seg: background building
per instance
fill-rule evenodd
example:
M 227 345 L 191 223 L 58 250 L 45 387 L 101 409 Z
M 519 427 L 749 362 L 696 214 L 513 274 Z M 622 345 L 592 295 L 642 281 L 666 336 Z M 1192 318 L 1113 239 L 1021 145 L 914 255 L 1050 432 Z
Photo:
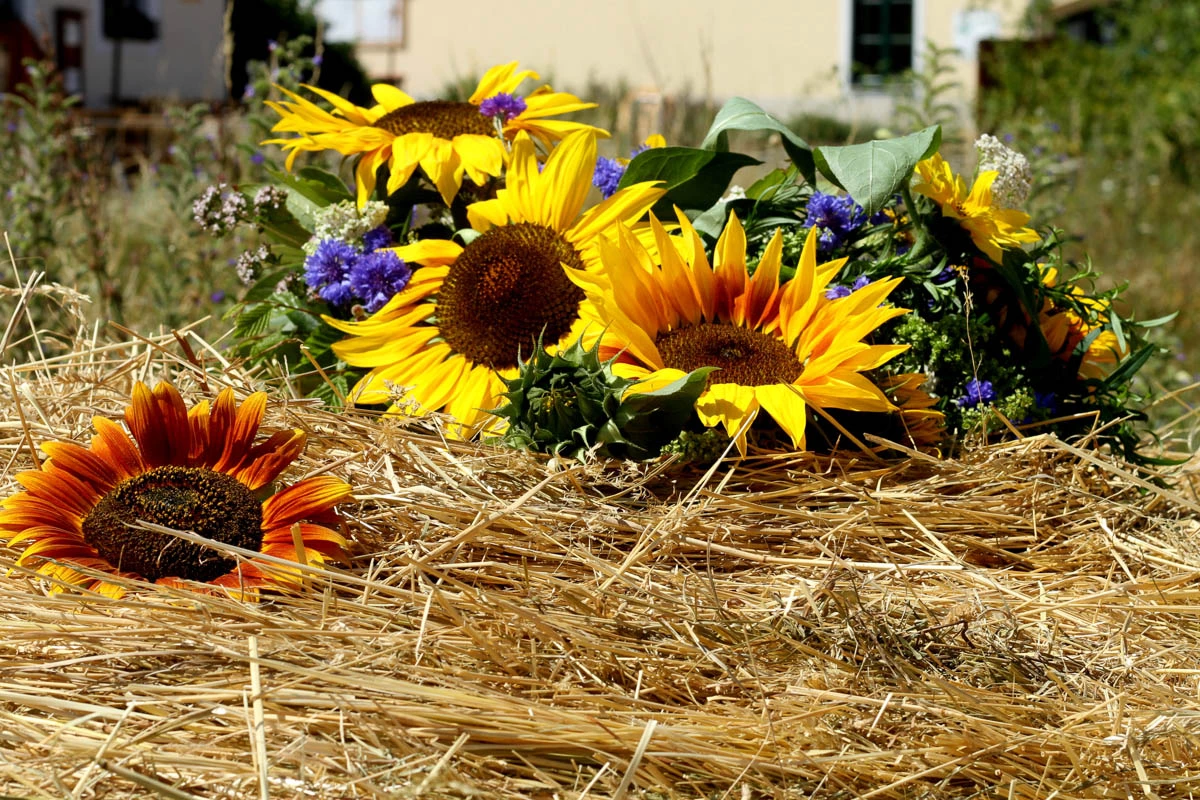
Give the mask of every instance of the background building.
M 0 0 L 0 88 L 10 91 L 21 79 L 21 60 L 26 57 L 53 56 L 68 91 L 82 95 L 85 107 L 100 108 L 151 101 L 211 101 L 225 98 L 225 65 L 224 30 L 225 0 Z
M 330 22 L 329 37 L 354 39 L 359 60 L 373 79 L 397 83 L 416 97 L 430 97 L 460 79 L 475 76 L 493 64 L 518 59 L 560 88 L 580 91 L 592 81 L 625 87 L 631 98 L 687 94 L 719 104 L 732 95 L 746 96 L 779 116 L 810 113 L 870 122 L 888 120 L 904 87 L 891 80 L 908 70 L 926 66 L 933 47 L 958 51 L 945 61 L 961 90 L 954 99 L 964 111 L 972 105 L 979 85 L 979 43 L 1018 37 L 1027 0 L 655 0 L 615 0 L 590 6 L 564 0 L 510 0 L 502 4 L 478 0 L 321 0 L 317 8 Z M 1078 14 L 1097 4 L 1094 0 L 1058 0 L 1064 14 Z

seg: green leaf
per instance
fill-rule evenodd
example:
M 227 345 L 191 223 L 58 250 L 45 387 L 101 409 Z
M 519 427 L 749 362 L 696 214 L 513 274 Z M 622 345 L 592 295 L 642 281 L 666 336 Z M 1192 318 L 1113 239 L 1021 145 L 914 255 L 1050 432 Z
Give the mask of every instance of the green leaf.
M 306 167 L 295 175 L 277 170 L 268 170 L 269 174 L 278 182 L 287 193 L 287 209 L 303 227 L 310 231 L 315 228 L 315 213 L 321 209 L 339 202 L 354 200 L 353 196 L 338 177 L 318 168 Z
M 1106 389 L 1116 389 L 1130 382 L 1136 374 L 1155 352 L 1156 348 L 1154 344 L 1147 344 L 1126 359 L 1115 369 L 1104 378 L 1101 385 Z
M 296 177 L 306 182 L 315 194 L 328 200 L 330 204 L 347 200 L 354 200 L 355 198 L 341 178 L 334 174 L 316 167 L 306 166 L 299 170 Z
M 720 109 L 701 144 L 702 148 L 720 151 L 728 151 L 728 130 L 776 132 L 780 134 L 783 146 L 789 157 L 810 184 L 815 184 L 815 173 L 813 151 L 805 141 L 794 133 L 784 124 L 752 102 L 742 97 L 733 97 Z
M 707 384 L 708 375 L 717 368 L 703 367 L 691 372 L 668 385 L 650 392 L 634 393 L 625 398 L 615 416 L 615 420 L 624 436 L 631 441 L 641 443 L 648 447 L 659 448 L 680 434 L 695 415 L 694 406 Z
M 255 337 L 261 335 L 268 327 L 273 309 L 270 305 L 261 303 L 244 308 L 243 312 L 237 316 L 235 324 L 235 335 L 240 339 Z
M 1147 328 L 1158 327 L 1173 321 L 1178 316 L 1179 312 L 1177 311 L 1164 316 L 1144 321 L 1137 321 L 1132 323 L 1141 328 Z
M 262 275 L 247 291 L 242 299 L 242 303 L 249 304 L 258 303 L 274 295 L 276 286 L 289 275 L 296 271 L 291 267 L 284 267 Z
M 668 193 L 654 206 L 654 212 L 661 217 L 673 217 L 673 205 L 685 209 L 707 209 L 715 203 L 726 190 L 734 174 L 743 167 L 762 163 L 748 155 L 683 147 L 665 147 L 646 150 L 639 154 L 631 161 L 617 188 L 624 188 L 643 181 L 662 181 Z
M 941 143 L 941 127 L 936 125 L 906 136 L 887 140 L 876 140 L 856 145 L 819 147 L 813 153 L 816 165 L 826 177 L 849 194 L 870 215 L 878 211 L 910 178 L 917 163 L 937 152 Z

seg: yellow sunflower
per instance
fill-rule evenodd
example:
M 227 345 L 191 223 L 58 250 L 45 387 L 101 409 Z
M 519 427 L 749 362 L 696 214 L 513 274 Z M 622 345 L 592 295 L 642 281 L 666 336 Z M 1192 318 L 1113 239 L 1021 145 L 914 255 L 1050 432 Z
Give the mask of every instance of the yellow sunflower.
M 816 230 L 809 232 L 794 279 L 781 285 L 782 236 L 777 230 L 751 277 L 746 262 L 746 237 L 739 220 L 732 215 L 716 246 L 711 267 L 700 240 L 687 218 L 679 213 L 682 238 L 671 237 L 656 219 L 651 220 L 658 257 L 652 256 L 633 234 L 622 229 L 618 241 L 601 243 L 602 270 L 594 272 L 569 271 L 570 278 L 587 292 L 589 316 L 599 334 L 601 358 L 615 358 L 614 373 L 640 382 L 632 391 L 649 391 L 668 384 L 699 367 L 717 367 L 696 407 L 701 421 L 711 428 L 721 423 L 744 451 L 746 427 L 762 408 L 789 434 L 795 447 L 804 448 L 807 407 L 868 411 L 893 411 L 894 405 L 862 372 L 879 366 L 906 349 L 907 345 L 871 345 L 862 340 L 884 322 L 907 312 L 882 304 L 902 278 L 876 281 L 839 300 L 826 298 L 826 287 L 846 262 L 844 258 L 818 266 Z
M 1053 358 L 1070 363 L 1082 343 L 1088 343 L 1080 357 L 1078 375 L 1084 378 L 1100 378 L 1127 354 L 1113 331 L 1103 329 L 1108 322 L 1111 306 L 1108 301 L 1086 296 L 1082 288 L 1076 285 L 1070 287 L 1069 292 L 1088 313 L 1088 318 L 1082 317 L 1074 307 L 1061 307 L 1048 298 L 1044 300 L 1038 322 Z M 1044 286 L 1055 287 L 1058 275 L 1057 269 L 1039 264 Z M 1023 338 L 1017 344 L 1024 346 Z
M 935 451 L 946 436 L 944 414 L 935 408 L 938 401 L 923 388 L 928 376 L 923 373 L 905 373 L 890 376 L 881 380 L 879 385 L 897 406 L 896 422 L 899 428 L 899 441 L 920 451 Z
M 569 135 L 551 152 L 541 172 L 533 143 L 524 131 L 515 138 L 506 184 L 495 199 L 469 205 L 468 216 L 479 235 L 464 247 L 452 241 L 430 240 L 395 249 L 403 260 L 422 264 L 407 287 L 371 317 L 357 322 L 324 317 L 327 323 L 351 336 L 334 346 L 335 353 L 349 364 L 371 370 L 354 388 L 352 398 L 363 404 L 393 402 L 393 387 L 407 388 L 403 406 L 392 405 L 391 410 L 419 415 L 443 409 L 459 423 L 450 432 L 462 437 L 497 419 L 485 411 L 499 406 L 504 377 L 515 376 L 521 355 L 528 355 L 540 337 L 547 348 L 574 338 L 581 319 L 582 291 L 567 279 L 564 269 L 582 270 L 595 262 L 597 241 L 617 223 L 637 221 L 665 192 L 649 182 L 628 187 L 583 213 L 597 157 L 595 133 L 585 129 Z
M 503 118 L 503 133 L 508 140 L 524 130 L 548 148 L 567 134 L 585 128 L 605 137 L 608 133 L 584 124 L 549 118 L 594 107 L 575 96 L 541 87 L 522 99 L 511 95 L 525 79 L 538 79 L 537 72 L 516 69 L 516 61 L 489 69 L 467 102 L 438 100 L 416 101 L 396 87 L 382 83 L 371 86 L 376 106 L 361 108 L 332 93 L 306 84 L 304 88 L 327 100 L 333 107 L 332 114 L 297 94 L 279 87 L 292 101 L 266 102 L 281 118 L 272 131 L 299 134 L 296 138 L 270 139 L 263 143 L 280 144 L 288 153 L 286 165 L 290 171 L 299 152 L 335 151 L 345 156 L 362 155 L 356 167 L 357 200 L 360 208 L 375 190 L 377 169 L 386 164 L 390 171 L 386 190 L 390 194 L 406 183 L 419 165 L 449 206 L 460 189 L 464 172 L 476 185 L 501 174 L 506 154 L 504 142 L 498 137 L 493 112 Z
M 41 447 L 50 457 L 39 470 L 24 471 L 16 479 L 25 488 L 4 501 L 0 510 L 0 539 L 25 548 L 16 563 L 41 562 L 37 572 L 53 580 L 52 594 L 71 584 L 117 598 L 125 593 L 124 585 L 97 576 L 97 572 L 207 592 L 225 591 L 237 597 L 255 598 L 262 587 L 295 585 L 302 573 L 262 562 L 235 560 L 212 548 L 134 526 L 141 520 L 290 561 L 315 565 L 344 558 L 346 540 L 329 526 L 338 523 L 334 506 L 350 497 L 350 486 L 334 477 L 308 478 L 264 499 L 259 498 L 303 449 L 306 435 L 298 430 L 282 431 L 255 443 L 266 403 L 265 393 L 254 393 L 238 406 L 230 389 L 222 390 L 210 408 L 207 400 L 189 411 L 173 386 L 160 382 L 153 391 L 139 382 L 124 416 L 133 440 L 116 423 L 98 416 L 93 421 L 96 432 L 88 448 L 69 442 L 47 442 Z
M 994 206 L 991 188 L 998 175 L 997 171 L 984 171 L 977 176 L 969 193 L 963 178 L 955 174 L 939 153 L 917 164 L 916 173 L 920 180 L 911 189 L 932 199 L 940 205 L 943 215 L 958 220 L 960 225 L 967 230 L 976 246 L 996 263 L 1002 261 L 1004 249 L 1018 248 L 1022 243 L 1039 241 L 1037 233 L 1026 226 L 1030 219 L 1029 215 L 1017 210 Z

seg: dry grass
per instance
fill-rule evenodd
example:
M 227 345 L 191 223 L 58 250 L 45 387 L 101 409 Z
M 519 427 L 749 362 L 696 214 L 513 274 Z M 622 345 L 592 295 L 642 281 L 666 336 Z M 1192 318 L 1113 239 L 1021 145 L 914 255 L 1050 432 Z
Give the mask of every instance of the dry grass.
M 275 385 L 267 426 L 301 426 L 312 436 L 308 452 L 287 478 L 329 468 L 357 487 L 345 517 L 356 555 L 344 569 L 313 572 L 306 592 L 253 605 L 143 586 L 119 602 L 75 593 L 49 597 L 8 550 L 0 558 L 0 754 L 0 793 L 22 798 L 693 797 L 714 798 L 1193 797 L 1200 789 L 1200 502 L 1187 472 L 1160 489 L 1100 454 L 1044 437 L 980 449 L 961 462 L 918 457 L 888 464 L 763 453 L 702 472 L 635 466 L 556 464 L 527 454 L 443 441 L 432 428 L 408 428 L 360 414 L 331 414 Z M 188 333 L 109 345 L 80 339 L 71 353 L 5 369 L 0 386 L 3 491 L 15 491 L 14 474 L 36 466 L 33 445 L 54 438 L 87 441 L 92 414 L 119 415 L 134 381 L 170 377 L 193 401 L 224 386 L 260 388 L 197 336 Z

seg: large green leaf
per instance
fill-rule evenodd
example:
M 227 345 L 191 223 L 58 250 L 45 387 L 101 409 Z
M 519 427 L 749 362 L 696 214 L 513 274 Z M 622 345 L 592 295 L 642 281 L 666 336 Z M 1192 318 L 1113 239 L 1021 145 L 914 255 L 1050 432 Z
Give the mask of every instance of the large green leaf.
M 856 145 L 819 147 L 813 153 L 816 165 L 827 178 L 843 189 L 870 214 L 875 213 L 909 180 L 917 163 L 937 152 L 941 142 L 941 127 L 936 125 L 906 136 L 887 140 L 876 140 Z
M 673 217 L 673 205 L 688 210 L 706 209 L 713 205 L 726 190 L 734 174 L 743 167 L 761 163 L 756 159 L 742 154 L 683 147 L 648 148 L 630 162 L 619 184 L 621 189 L 643 181 L 662 181 L 668 193 L 654 206 L 654 212 L 661 217 Z
M 287 209 L 304 228 L 310 231 L 314 229 L 316 222 L 316 213 L 321 209 L 339 202 L 354 200 L 353 196 L 338 177 L 318 168 L 306 167 L 296 174 L 273 170 L 267 171 L 287 192 Z
M 741 97 L 733 97 L 720 109 L 702 143 L 701 148 L 720 151 L 728 151 L 728 130 L 776 132 L 781 135 L 782 144 L 789 157 L 810 184 L 815 183 L 815 172 L 813 152 L 807 143 L 781 122 L 751 101 Z

